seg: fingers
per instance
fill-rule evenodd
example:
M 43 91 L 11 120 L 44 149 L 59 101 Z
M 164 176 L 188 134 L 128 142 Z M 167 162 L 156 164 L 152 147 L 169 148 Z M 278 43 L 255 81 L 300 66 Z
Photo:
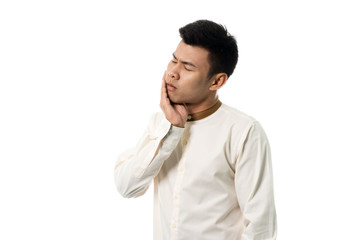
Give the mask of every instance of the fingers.
M 166 70 L 165 72 L 162 79 L 161 96 L 160 102 L 160 106 L 165 115 L 165 116 L 169 122 L 175 126 L 182 127 L 185 125 L 187 117 L 187 110 L 183 104 L 172 104 L 172 103 L 168 95 L 167 88 L 166 77 Z
M 185 107 L 186 112 L 189 112 L 188 109 L 187 105 L 185 104 L 187 103 L 183 103 L 184 109 Z
M 171 106 L 170 99 L 168 97 L 166 86 L 165 75 L 166 77 L 166 71 L 165 71 L 162 81 L 161 95 L 160 104 L 161 108 L 164 110 L 170 106 Z
M 166 87 L 165 78 L 166 72 L 165 72 L 162 79 L 161 95 L 161 99 L 162 98 L 164 97 L 164 93 L 166 97 Z
M 163 78 L 162 82 L 161 95 L 161 99 L 163 100 L 168 99 L 166 85 L 165 79 Z

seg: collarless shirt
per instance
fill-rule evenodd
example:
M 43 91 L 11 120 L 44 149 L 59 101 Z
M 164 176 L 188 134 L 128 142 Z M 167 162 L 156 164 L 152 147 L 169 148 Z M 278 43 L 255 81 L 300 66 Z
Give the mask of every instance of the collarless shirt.
M 223 104 L 216 112 L 201 120 L 187 122 L 184 128 L 179 128 L 171 125 L 161 112 L 153 115 L 149 123 L 147 130 L 136 146 L 120 155 L 115 168 L 115 181 L 118 191 L 125 197 L 138 197 L 145 193 L 152 181 L 154 181 L 154 240 L 187 240 L 191 239 L 208 240 L 276 240 L 276 215 L 273 192 L 273 181 L 270 149 L 266 134 L 257 120 L 229 106 Z

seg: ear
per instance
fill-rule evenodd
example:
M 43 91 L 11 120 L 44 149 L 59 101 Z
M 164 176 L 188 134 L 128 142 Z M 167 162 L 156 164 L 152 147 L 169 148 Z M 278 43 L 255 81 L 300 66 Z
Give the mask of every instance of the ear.
M 209 90 L 214 91 L 215 91 L 221 88 L 226 82 L 228 78 L 227 74 L 225 73 L 219 73 L 215 75 L 211 81 L 212 81 L 211 86 L 210 85 Z

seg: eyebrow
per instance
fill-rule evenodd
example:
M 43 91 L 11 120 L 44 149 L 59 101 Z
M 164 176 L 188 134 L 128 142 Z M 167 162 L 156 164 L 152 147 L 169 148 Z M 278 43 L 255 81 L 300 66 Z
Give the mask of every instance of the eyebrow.
M 181 61 L 182 64 L 191 66 L 197 68 L 199 68 L 197 66 L 190 62 L 186 61 Z M 172 54 L 174 59 L 177 60 L 178 60 L 174 53 Z

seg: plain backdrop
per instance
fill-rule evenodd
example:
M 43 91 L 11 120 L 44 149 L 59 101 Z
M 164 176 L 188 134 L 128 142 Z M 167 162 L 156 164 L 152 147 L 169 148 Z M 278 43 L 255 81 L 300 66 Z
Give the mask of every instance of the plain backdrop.
M 116 191 L 113 179 L 113 168 L 118 154 L 135 144 L 143 132 L 152 113 L 159 110 L 161 77 L 179 41 L 178 28 L 198 19 L 209 19 L 222 24 L 236 37 L 239 48 L 239 61 L 234 74 L 219 92 L 221 101 L 256 118 L 263 126 L 269 138 L 272 150 L 279 240 L 328 239 L 357 239 L 360 210 L 359 182 L 360 140 L 359 88 L 360 74 L 360 10 L 358 1 L 343 0 L 261 1 L 120 1 L 96 0 L 30 1 L 0 1 L 0 235 L 0 239 L 8 240 L 19 239 L 130 239 L 152 239 L 152 218 L 153 190 L 152 185 L 144 196 L 136 199 L 123 199 Z

